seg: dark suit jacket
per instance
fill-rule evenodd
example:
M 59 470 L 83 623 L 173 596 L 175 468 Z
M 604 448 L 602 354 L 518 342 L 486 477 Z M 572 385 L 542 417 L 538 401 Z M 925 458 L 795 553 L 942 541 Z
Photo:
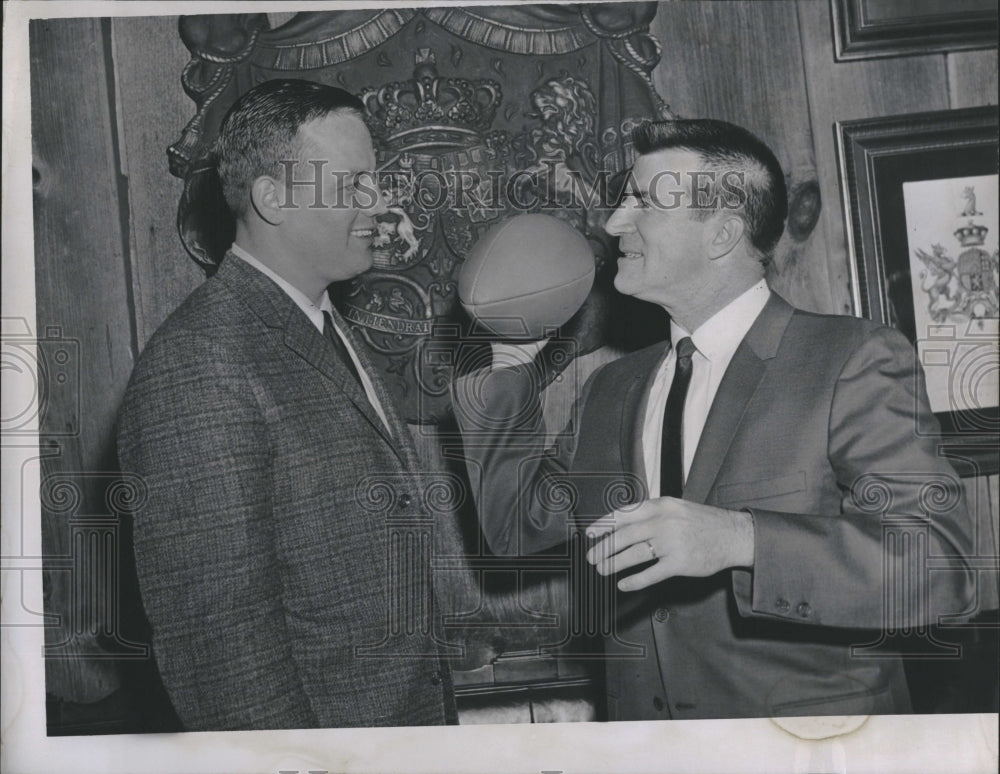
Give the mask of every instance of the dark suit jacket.
M 122 469 L 143 476 L 149 499 L 135 517 L 135 554 L 143 602 L 153 630 L 155 652 L 165 685 L 186 730 L 204 730 L 440 724 L 454 716 L 448 673 L 439 664 L 437 645 L 428 632 L 431 613 L 429 557 L 416 552 L 412 565 L 404 563 L 389 538 L 418 538 L 425 515 L 424 484 L 412 442 L 374 370 L 366 363 L 390 422 L 387 430 L 331 346 L 289 297 L 268 278 L 238 258 L 229 255 L 214 276 L 197 289 L 151 338 L 135 369 L 121 411 L 118 447 Z M 420 620 L 400 621 L 389 613 L 409 599 Z
M 615 630 L 607 639 L 607 691 L 609 719 L 706 718 L 787 715 L 892 713 L 909 711 L 909 700 L 900 659 L 850 647 L 879 641 L 883 630 L 927 624 L 939 614 L 971 610 L 972 578 L 963 558 L 971 552 L 972 530 L 957 475 L 937 453 L 935 438 L 916 435 L 916 416 L 931 414 L 910 343 L 898 332 L 861 319 L 805 313 L 774 295 L 739 346 L 715 397 L 685 485 L 684 499 L 753 512 L 756 558 L 752 570 L 729 570 L 704 579 L 674 578 L 637 593 L 619 595 Z M 575 422 L 555 450 L 542 451 L 538 405 L 530 368 L 509 369 L 455 391 L 458 418 L 484 533 L 493 551 L 502 554 L 532 553 L 566 540 L 570 515 L 583 523 L 645 496 L 641 436 L 647 395 L 667 347 L 661 343 L 598 369 L 584 387 Z M 542 490 L 561 480 L 574 489 L 572 514 Z M 952 572 L 926 572 L 926 555 L 954 564 Z M 904 590 L 913 595 L 903 610 L 891 592 Z M 894 580 L 907 565 L 917 579 Z

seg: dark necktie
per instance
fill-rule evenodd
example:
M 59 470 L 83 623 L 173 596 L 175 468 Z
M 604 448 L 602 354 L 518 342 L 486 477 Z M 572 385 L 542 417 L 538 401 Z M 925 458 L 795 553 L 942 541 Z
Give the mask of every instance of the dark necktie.
M 690 337 L 684 337 L 675 345 L 676 357 L 675 372 L 666 403 L 661 444 L 660 496 L 681 497 L 683 490 L 683 411 L 692 371 L 692 355 L 697 350 Z
M 357 368 L 343 340 L 336 330 L 333 322 L 332 315 L 328 312 L 324 310 L 324 335 L 334 348 L 343 363 L 349 370 L 355 382 L 363 388 Z

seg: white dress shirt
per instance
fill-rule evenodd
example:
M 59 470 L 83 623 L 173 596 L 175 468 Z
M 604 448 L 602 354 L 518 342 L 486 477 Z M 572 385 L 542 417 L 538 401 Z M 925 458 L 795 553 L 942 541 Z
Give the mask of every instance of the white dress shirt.
M 231 248 L 232 253 L 262 273 L 276 283 L 296 304 L 306 315 L 322 336 L 324 332 L 325 322 L 324 313 L 334 311 L 328 292 L 324 290 L 320 305 L 316 306 L 305 294 L 238 245 L 234 243 Z M 387 429 L 389 429 L 388 421 L 370 378 L 359 360 L 351 341 L 334 321 L 333 326 L 353 361 L 367 397 L 370 403 Z M 331 321 L 335 320 L 331 313 Z
M 768 301 L 771 292 L 762 279 L 710 318 L 691 334 L 671 320 L 671 341 L 675 343 L 690 335 L 697 350 L 692 357 L 692 372 L 683 414 L 683 473 L 686 480 L 710 409 L 721 381 L 739 345 Z M 675 371 L 676 355 L 672 347 L 655 376 L 646 407 L 642 438 L 643 452 L 648 490 L 653 498 L 660 493 L 660 467 L 662 428 L 666 402 Z

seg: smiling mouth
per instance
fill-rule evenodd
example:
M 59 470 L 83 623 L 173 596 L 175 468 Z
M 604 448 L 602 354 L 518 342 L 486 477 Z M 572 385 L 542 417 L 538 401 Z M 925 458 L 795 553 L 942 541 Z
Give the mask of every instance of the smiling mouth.
M 367 239 L 373 237 L 375 233 L 375 229 L 371 228 L 364 229 L 357 229 L 351 231 L 352 236 L 362 239 Z
M 620 259 L 630 260 L 634 260 L 638 259 L 642 257 L 642 253 L 636 252 L 624 252 L 620 257 Z

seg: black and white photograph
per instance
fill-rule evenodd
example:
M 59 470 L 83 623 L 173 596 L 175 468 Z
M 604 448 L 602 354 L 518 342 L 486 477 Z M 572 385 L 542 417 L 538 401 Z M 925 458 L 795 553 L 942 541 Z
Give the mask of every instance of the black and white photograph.
M 996 5 L 792 0 L 553 3 L 6 1 L 3 50 L 2 769 L 13 772 L 795 772 L 996 771 L 1000 704 L 1000 309 Z

